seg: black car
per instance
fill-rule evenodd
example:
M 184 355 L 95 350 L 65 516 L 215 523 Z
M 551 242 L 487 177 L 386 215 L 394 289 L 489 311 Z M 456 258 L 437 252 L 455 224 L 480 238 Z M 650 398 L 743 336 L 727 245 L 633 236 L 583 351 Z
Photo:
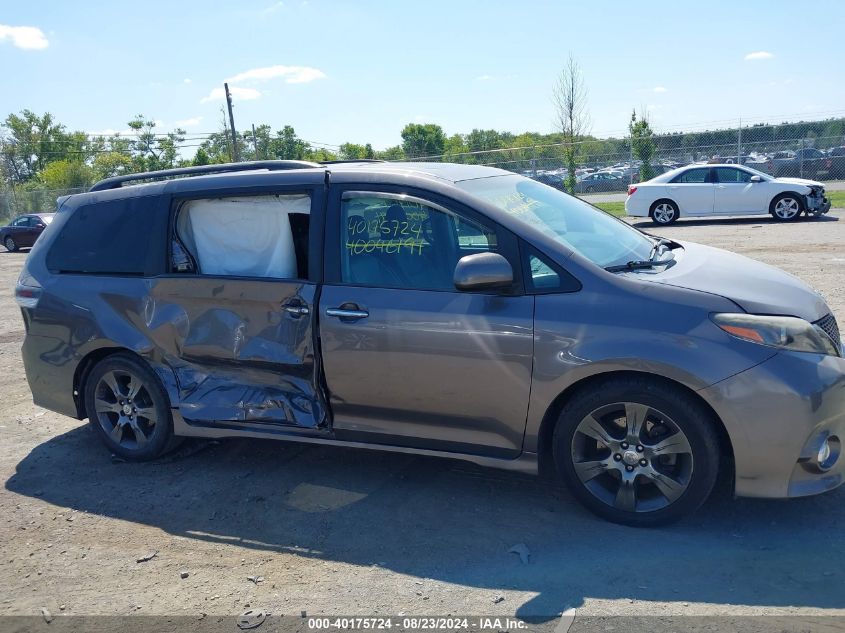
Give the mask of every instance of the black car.
M 14 252 L 24 247 L 29 247 L 33 246 L 35 242 L 53 218 L 54 213 L 42 213 L 40 214 L 33 214 L 23 215 L 16 218 L 6 226 L 0 228 L 0 239 L 8 252 Z

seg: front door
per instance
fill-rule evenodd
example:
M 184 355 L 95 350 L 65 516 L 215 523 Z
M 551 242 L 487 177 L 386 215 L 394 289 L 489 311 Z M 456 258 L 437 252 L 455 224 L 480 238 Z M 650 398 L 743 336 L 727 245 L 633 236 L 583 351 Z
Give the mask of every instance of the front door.
M 415 191 L 408 195 L 386 187 L 381 190 L 356 188 L 334 191 L 327 219 L 326 244 L 326 282 L 321 293 L 319 309 L 321 348 L 335 435 L 341 439 L 513 458 L 521 452 L 530 388 L 533 347 L 533 297 L 522 294 L 515 237 L 451 202 Z M 454 266 L 462 256 L 485 251 L 497 251 L 509 259 L 517 279 L 509 292 L 470 293 L 456 290 L 453 283 Z
M 713 169 L 715 176 L 714 212 L 719 215 L 763 213 L 767 211 L 768 196 L 766 194 L 766 182 L 751 183 L 751 173 L 734 167 L 717 167 Z
M 178 409 L 190 424 L 239 428 L 280 426 L 319 429 L 327 427 L 326 409 L 319 386 L 319 365 L 314 333 L 317 285 L 308 272 L 309 234 L 320 236 L 319 229 L 310 230 L 312 209 L 321 213 L 322 193 L 314 190 L 285 190 L 253 195 L 228 195 L 222 192 L 219 197 L 178 200 L 174 203 L 169 274 L 157 277 L 150 291 L 149 331 L 176 375 L 179 389 Z

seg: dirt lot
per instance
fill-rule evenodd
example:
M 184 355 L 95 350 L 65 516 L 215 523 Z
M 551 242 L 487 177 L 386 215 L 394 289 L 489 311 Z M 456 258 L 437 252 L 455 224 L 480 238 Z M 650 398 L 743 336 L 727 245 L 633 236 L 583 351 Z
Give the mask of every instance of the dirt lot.
M 574 607 L 577 615 L 640 614 L 845 614 L 845 488 L 820 497 L 788 501 L 732 500 L 723 490 L 691 519 L 665 530 L 632 530 L 595 520 L 555 486 L 529 477 L 482 469 L 458 462 L 385 453 L 252 441 L 194 444 L 155 464 L 115 463 L 82 423 L 33 407 L 19 356 L 23 325 L 10 293 L 25 254 L 0 253 L 0 441 L 0 614 L 39 614 L 42 606 L 54 614 L 238 614 L 250 604 L 278 614 L 444 614 L 553 615 Z M 845 323 L 845 210 L 822 220 L 781 226 L 766 219 L 730 221 L 684 221 L 659 233 L 732 249 L 784 268 L 821 290 Z M 531 553 L 527 565 L 509 549 L 523 543 Z M 148 562 L 135 561 L 156 551 Z

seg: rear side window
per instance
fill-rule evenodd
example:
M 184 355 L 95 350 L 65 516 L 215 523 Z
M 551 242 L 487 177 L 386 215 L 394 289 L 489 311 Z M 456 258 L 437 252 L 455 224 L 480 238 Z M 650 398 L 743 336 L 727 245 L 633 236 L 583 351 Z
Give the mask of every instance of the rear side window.
M 671 182 L 674 183 L 699 184 L 706 183 L 710 168 L 703 168 L 701 169 L 691 169 L 675 177 Z
M 144 275 L 154 239 L 159 237 L 153 227 L 158 225 L 154 220 L 154 207 L 158 198 L 152 197 L 141 197 L 95 203 L 79 207 L 72 214 L 56 239 L 46 259 L 47 267 L 54 272 L 104 274 Z

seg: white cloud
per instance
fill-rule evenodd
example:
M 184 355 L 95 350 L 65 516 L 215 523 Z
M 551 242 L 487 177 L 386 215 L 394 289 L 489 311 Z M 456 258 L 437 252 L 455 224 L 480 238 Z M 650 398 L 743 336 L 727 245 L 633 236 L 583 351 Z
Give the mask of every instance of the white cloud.
M 229 88 L 233 99 L 238 100 L 245 101 L 257 99 L 263 94 L 256 89 L 250 88 L 234 87 L 234 86 Z M 223 87 L 217 87 L 212 90 L 209 95 L 201 99 L 199 103 L 205 103 L 213 101 L 220 101 L 225 100 L 225 93 Z
M 261 15 L 270 15 L 284 8 L 284 2 L 279 1 L 267 7 L 261 11 Z
M 189 78 L 185 78 L 184 80 L 183 78 L 183 83 L 186 84 L 191 84 L 192 82 L 193 81 Z
M 181 128 L 185 128 L 198 126 L 201 122 L 203 118 L 202 116 L 196 116 L 198 117 L 193 117 L 182 120 L 178 120 L 174 122 L 174 126 Z
M 29 50 L 37 50 L 47 48 L 49 43 L 44 33 L 40 28 L 29 26 L 11 26 L 0 24 L 0 41 L 11 40 L 12 44 L 18 48 Z
M 658 93 L 663 93 L 667 92 L 667 88 L 666 88 L 663 86 L 656 86 L 653 90 L 653 92 Z
M 488 81 L 493 79 L 493 76 L 492 76 L 488 74 L 484 74 L 477 77 L 476 76 L 476 81 Z
M 755 51 L 757 52 L 752 52 L 745 55 L 744 60 L 749 61 L 770 59 L 774 57 L 772 53 L 765 51 Z
M 275 65 L 247 70 L 228 79 L 228 83 L 240 83 L 252 81 L 264 81 L 284 77 L 287 83 L 306 83 L 327 77 L 324 73 L 318 69 L 305 66 L 295 66 Z

